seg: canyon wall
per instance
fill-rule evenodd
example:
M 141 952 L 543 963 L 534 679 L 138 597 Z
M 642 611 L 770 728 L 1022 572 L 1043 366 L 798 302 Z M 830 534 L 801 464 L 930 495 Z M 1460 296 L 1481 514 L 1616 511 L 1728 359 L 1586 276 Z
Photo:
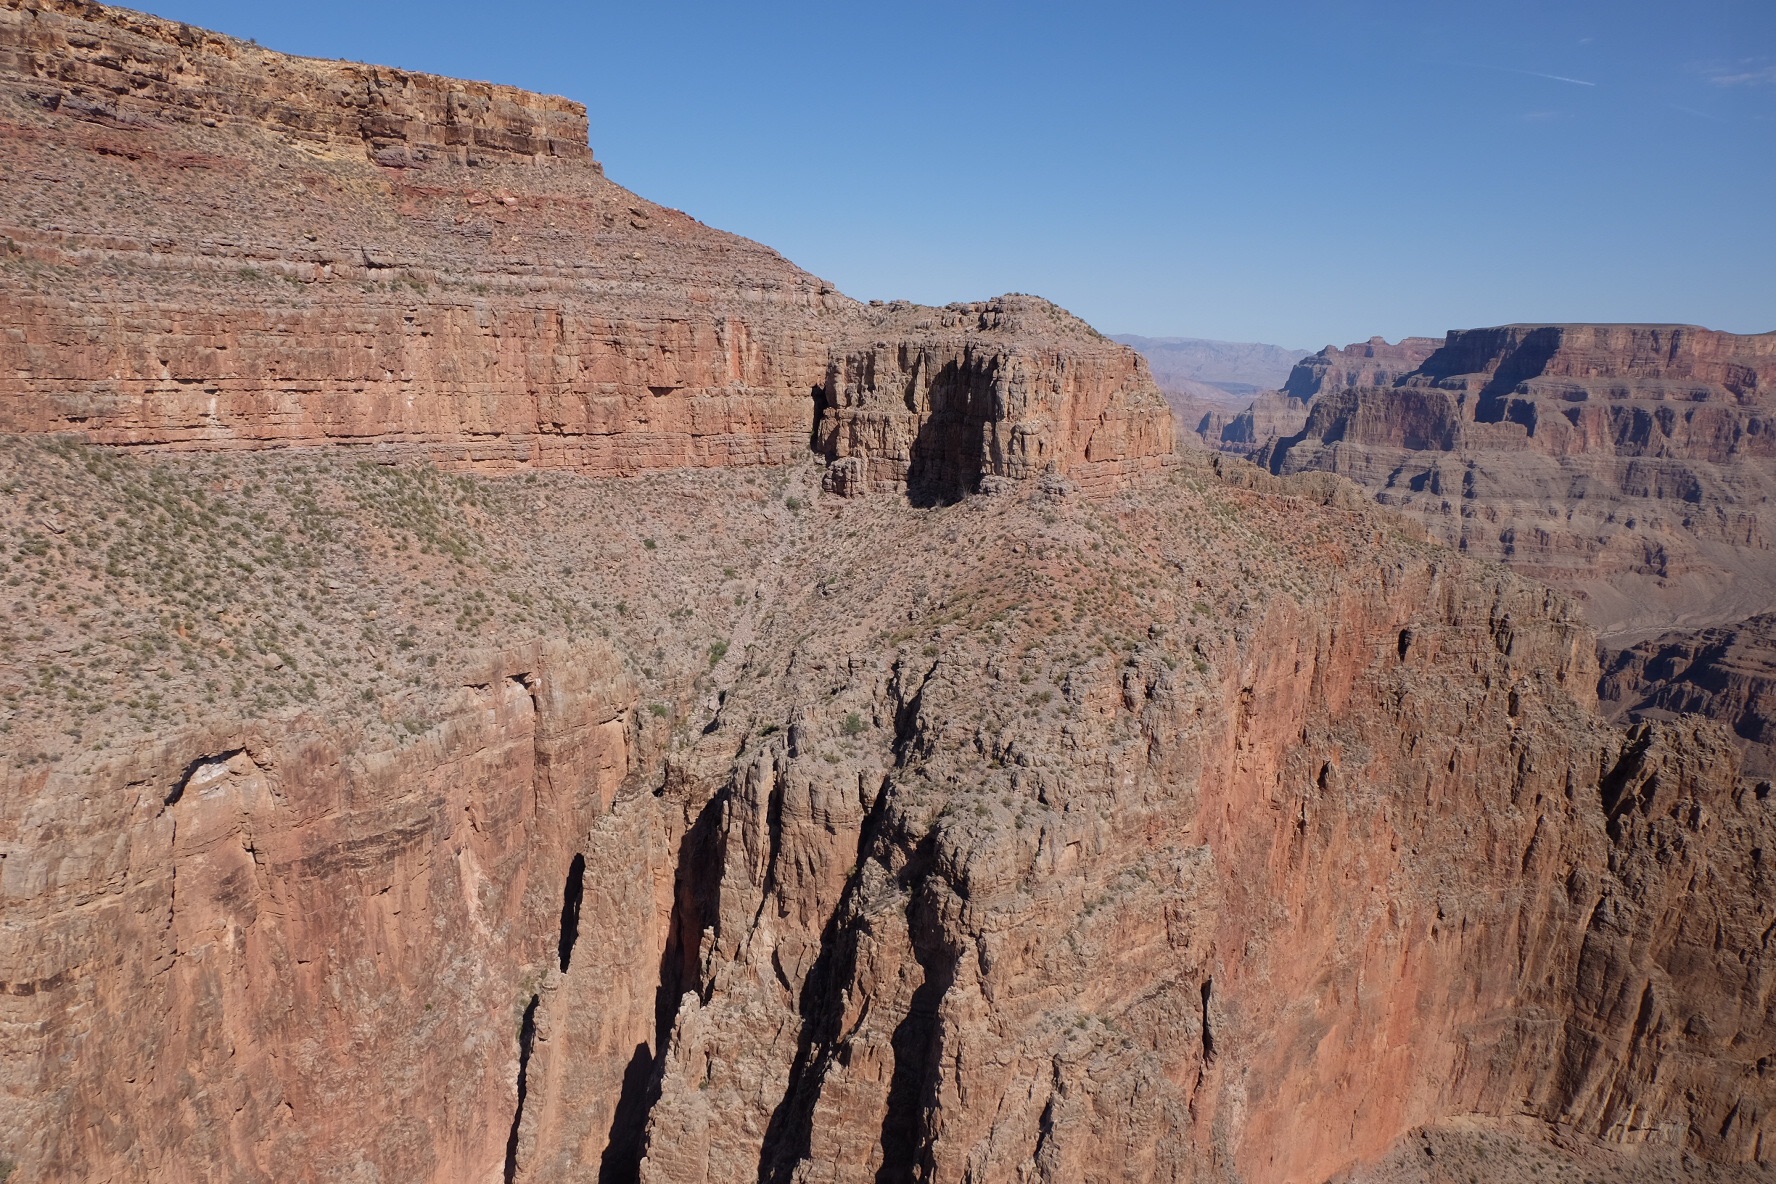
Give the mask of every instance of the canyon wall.
M 1612 714 L 1635 720 L 1669 719 L 1692 713 L 1726 722 L 1747 745 L 1748 768 L 1763 776 L 1776 771 L 1771 758 L 1776 754 L 1776 617 L 1762 613 L 1739 623 L 1693 631 L 1681 630 L 1659 635 L 1610 653 L 1600 685 L 1600 697 Z
M 1699 504 L 1655 475 L 1761 457 L 1762 341 L 1658 330 L 1492 330 L 1415 359 L 1422 342 L 1311 362 L 1306 427 L 1267 452 L 1280 477 L 1224 458 L 1174 454 L 1170 416 L 1141 359 L 1043 300 L 1016 296 L 937 309 L 851 301 L 768 250 L 620 190 L 591 161 L 577 106 L 497 88 L 279 54 L 91 3 L 4 0 L 0 18 L 0 573 L 0 1159 L 16 1184 L 56 1180 L 1210 1181 L 1307 1184 L 1362 1166 L 1448 1121 L 1533 1123 L 1542 1148 L 1685 1155 L 1714 1178 L 1768 1174 L 1776 1109 L 1771 797 L 1722 727 L 1682 718 L 1617 728 L 1598 714 L 1595 637 L 1567 596 L 1438 546 L 1319 467 L 1373 480 L 1386 448 L 1408 457 L 1505 445 L 1567 464 L 1573 435 L 1615 442 L 1596 479 L 1655 508 Z M 1697 512 L 1685 536 L 1756 550 L 1755 507 L 1740 539 Z M 1591 372 L 1628 355 L 1634 382 Z
M 306 705 L 233 722 L 204 695 L 248 662 L 205 639 L 189 678 L 127 657 L 189 586 L 129 564 L 97 583 L 79 546 L 26 552 L 9 596 L 26 689 L 9 682 L 0 842 L 7 907 L 0 1146 L 20 1179 L 564 1179 L 1325 1180 L 1454 1115 L 1534 1120 L 1587 1147 L 1684 1151 L 1719 1170 L 1768 1171 L 1776 1001 L 1764 936 L 1776 919 L 1764 879 L 1776 802 L 1739 774 L 1727 735 L 1689 722 L 1622 733 L 1595 714 L 1592 636 L 1563 597 L 1417 541 L 1338 482 L 1186 458 L 1171 477 L 1101 497 L 1036 482 L 924 510 L 897 498 L 824 497 L 812 463 L 772 491 L 751 468 L 623 481 L 450 479 L 420 516 L 462 543 L 434 554 L 390 549 L 385 477 L 295 454 L 128 456 L 23 442 L 0 483 L 29 508 L 15 469 L 54 493 L 61 541 L 90 539 L 127 510 L 232 488 L 245 516 L 324 551 L 243 577 L 279 620 L 318 623 L 261 662 L 242 704 L 291 687 Z M 31 613 L 23 588 L 94 588 L 92 617 Z M 522 644 L 524 603 L 555 603 L 563 644 Z M 212 722 L 158 733 L 133 724 L 142 699 Z M 505 618 L 469 618 L 488 587 L 511 596 Z M 57 680 L 110 681 L 91 712 Z M 151 623 L 113 633 L 106 621 L 145 598 Z
M 1680 326 L 1520 326 L 1453 332 L 1433 351 L 1422 338 L 1398 346 L 1324 352 L 1300 366 L 1290 382 L 1311 398 L 1301 430 L 1242 447 L 1276 472 L 1338 471 L 1374 491 L 1378 500 L 1415 515 L 1444 541 L 1575 591 L 1587 602 L 1589 616 L 1605 632 L 1725 622 L 1776 605 L 1776 568 L 1764 519 L 1772 491 L 1769 389 L 1776 373 L 1776 335 L 1744 336 Z M 1377 371 L 1368 354 L 1388 355 Z
M 179 22 L 75 0 L 9 0 L 0 12 L 0 69 L 31 98 L 47 109 L 125 127 L 171 122 L 212 127 L 231 123 L 277 133 L 322 151 L 367 156 L 381 165 L 416 166 L 447 160 L 466 165 L 505 159 L 591 161 L 586 113 L 582 104 L 502 86 L 348 62 L 293 57 Z
M 564 890 L 576 854 L 638 772 L 631 687 L 610 654 L 554 646 L 491 657 L 454 698 L 441 721 L 396 750 L 366 750 L 356 735 L 307 717 L 213 725 L 133 744 L 114 757 L 89 752 L 44 769 L 5 769 L 4 951 L 5 1154 L 26 1165 L 25 1178 L 213 1180 L 352 1178 L 368 1168 L 409 1179 L 486 1179 L 499 1173 L 514 1107 L 513 1035 L 558 955 Z M 612 1002 L 613 1028 L 646 1031 L 647 1005 L 628 1017 Z M 646 935 L 653 893 L 642 890 L 633 926 Z
M 1773 492 L 1770 390 L 1776 370 L 1776 334 L 1736 335 L 1683 326 L 1549 325 L 1453 331 L 1442 342 L 1412 337 L 1393 347 L 1381 340 L 1322 352 L 1300 363 L 1283 390 L 1260 396 L 1240 417 L 1198 425 L 1204 442 L 1282 472 L 1339 472 L 1424 524 L 1435 538 L 1575 592 L 1606 639 L 1606 700 L 1627 720 L 1653 720 L 1694 712 L 1730 722 L 1754 768 L 1770 768 L 1770 738 L 1757 723 L 1767 634 L 1758 617 L 1776 607 L 1776 566 L 1765 524 Z
M 1112 451 L 1127 471 L 1162 466 L 1171 453 L 1169 418 L 1142 362 L 1055 309 L 983 332 L 968 309 L 900 311 L 857 304 L 767 249 L 641 199 L 606 180 L 586 145 L 586 115 L 578 104 L 504 88 L 347 63 L 301 60 L 155 18 L 84 4 L 9 0 L 0 10 L 0 130 L 9 146 L 0 195 L 0 430 L 75 433 L 110 445 L 194 449 L 345 443 L 376 446 L 493 471 L 544 466 L 615 475 L 689 467 L 784 463 L 806 452 L 830 369 L 862 349 L 926 349 L 898 336 L 934 319 L 954 330 L 945 348 L 971 351 L 985 367 L 1025 371 L 1041 406 L 982 407 L 1004 444 L 984 449 L 981 474 L 1023 475 L 1026 443 L 1048 463 L 1103 465 Z M 935 441 L 954 418 L 942 401 L 910 412 L 908 431 Z M 931 444 L 942 451 L 976 450 L 973 439 Z M 846 450 L 859 436 L 837 432 L 831 445 Z

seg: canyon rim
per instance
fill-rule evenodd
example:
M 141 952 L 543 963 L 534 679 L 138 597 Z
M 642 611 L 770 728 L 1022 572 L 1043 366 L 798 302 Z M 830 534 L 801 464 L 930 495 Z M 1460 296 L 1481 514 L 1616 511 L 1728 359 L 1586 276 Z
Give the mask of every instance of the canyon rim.
M 11 1181 L 1241 1181 L 1769 1178 L 1776 1130 L 1776 893 L 1756 625 L 1770 568 L 1760 523 L 1770 342 L 1683 328 L 1512 327 L 1315 355 L 1201 448 L 1181 431 L 1140 355 L 1027 294 L 939 307 L 855 301 L 770 250 L 632 194 L 603 175 L 579 105 L 506 87 L 282 54 L 195 27 L 79 0 L 0 1 L 0 1156 Z M 1703 662 L 1736 672 L 1710 699 L 1677 676 Z M 1599 654 L 1598 629 L 1648 637 Z

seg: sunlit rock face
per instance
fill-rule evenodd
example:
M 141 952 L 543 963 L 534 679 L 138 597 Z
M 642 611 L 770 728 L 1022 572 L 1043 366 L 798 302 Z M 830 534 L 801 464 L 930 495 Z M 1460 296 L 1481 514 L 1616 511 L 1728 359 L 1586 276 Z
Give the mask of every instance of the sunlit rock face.
M 1031 296 L 933 308 L 858 305 L 769 251 L 637 198 L 602 178 L 573 103 L 373 67 L 304 61 L 120 9 L 15 0 L 0 8 L 0 540 L 0 1151 L 15 1180 L 1298 1181 L 1413 1169 L 1491 1138 L 1500 1179 L 1524 1163 L 1753 1179 L 1768 1172 L 1775 1101 L 1767 867 L 1776 807 L 1727 730 L 1686 717 L 1606 721 L 1587 605 L 1440 545 L 1339 478 L 1173 450 L 1171 418 L 1138 357 Z M 1565 333 L 1534 375 L 1511 368 L 1543 339 L 1517 330 L 1404 370 L 1408 410 L 1294 441 L 1277 460 L 1361 440 L 1415 454 L 1509 433 L 1545 442 L 1538 381 L 1615 397 L 1574 358 L 1665 352 L 1667 389 L 1752 390 L 1727 347 Z M 1309 391 L 1309 429 L 1340 392 Z

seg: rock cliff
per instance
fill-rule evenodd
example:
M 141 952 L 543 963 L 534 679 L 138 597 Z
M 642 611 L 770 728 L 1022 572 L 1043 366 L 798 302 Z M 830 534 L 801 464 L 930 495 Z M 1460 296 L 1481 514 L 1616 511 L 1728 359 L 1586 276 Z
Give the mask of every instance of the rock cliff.
M 7 913 L 0 1129 L 20 1179 L 634 1178 L 1323 1180 L 1457 1114 L 1536 1123 L 1634 1164 L 1641 1145 L 1763 1171 L 1775 1099 L 1759 1061 L 1776 1037 L 1764 934 L 1775 919 L 1762 878 L 1776 804 L 1739 775 L 1727 736 L 1686 724 L 1619 732 L 1594 713 L 1592 637 L 1561 597 L 1416 540 L 1336 483 L 1185 460 L 1173 477 L 1097 498 L 1034 482 L 935 509 L 821 494 L 819 464 L 595 482 L 570 472 L 502 482 L 302 453 L 136 456 L 21 440 L 5 451 L 14 574 L 0 846 Z M 235 593 L 188 598 L 229 538 L 242 539 Z
M 1026 299 L 1017 332 L 968 311 L 862 307 L 767 249 L 641 199 L 605 179 L 586 144 L 586 113 L 576 104 L 514 90 L 353 64 L 296 59 L 184 26 L 90 4 L 7 0 L 0 8 L 0 130 L 10 147 L 0 176 L 0 428 L 15 432 L 74 431 L 107 444 L 188 449 L 351 443 L 392 448 L 493 472 L 541 466 L 615 475 L 709 465 L 780 464 L 805 453 L 830 370 L 862 350 L 967 350 L 979 371 L 1019 372 L 1009 403 L 978 406 L 1004 447 L 940 440 L 947 422 L 969 431 L 942 397 L 905 417 L 905 432 L 943 451 L 980 451 L 978 474 L 1016 476 L 1035 464 L 1092 464 L 1092 474 L 1160 467 L 1171 455 L 1170 417 L 1142 362 L 1048 305 Z M 943 345 L 897 336 L 937 320 L 952 331 Z M 828 441 L 842 451 L 863 437 L 842 431 Z M 859 465 L 887 481 L 873 451 Z
M 619 190 L 579 151 L 571 104 L 371 68 L 303 62 L 100 5 L 7 0 L 0 29 L 0 209 L 9 224 L 0 276 L 0 908 L 0 1164 L 13 1180 L 957 1181 L 1320 1181 L 1494 1138 L 1494 1174 L 1537 1165 L 1767 1177 L 1776 1140 L 1776 900 L 1767 881 L 1776 805 L 1723 726 L 1651 716 L 1621 728 L 1598 712 L 1595 637 L 1566 595 L 1445 547 L 1325 473 L 1277 475 L 1202 452 L 1172 455 L 1170 419 L 1142 361 L 1047 303 L 1024 296 L 938 308 L 857 305 L 768 251 Z M 1747 383 L 1724 347 L 1685 381 Z M 1448 375 L 1416 385 L 1432 431 Z
M 1499 560 L 1573 590 L 1586 600 L 1590 619 L 1606 632 L 1729 621 L 1776 604 L 1776 568 L 1764 522 L 1772 489 L 1769 389 L 1776 373 L 1776 335 L 1742 336 L 1680 326 L 1579 326 L 1511 326 L 1452 333 L 1432 352 L 1420 338 L 1375 352 L 1405 357 L 1366 370 L 1325 353 L 1297 368 L 1289 389 L 1311 397 L 1306 422 L 1296 434 L 1250 445 L 1254 456 L 1277 473 L 1321 469 L 1340 473 L 1375 491 L 1377 499 L 1420 517 L 1436 536 L 1471 553 Z

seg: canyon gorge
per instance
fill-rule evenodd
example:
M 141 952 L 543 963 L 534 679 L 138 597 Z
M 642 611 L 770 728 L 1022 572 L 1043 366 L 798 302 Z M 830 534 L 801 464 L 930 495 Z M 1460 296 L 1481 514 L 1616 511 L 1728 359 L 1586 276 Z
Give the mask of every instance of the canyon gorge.
M 634 195 L 603 175 L 580 105 L 507 87 L 284 54 L 186 25 L 82 0 L 0 0 L 0 944 L 0 1175 L 40 1181 L 1176 1181 L 1767 1180 L 1776 1151 L 1776 816 L 1768 765 L 1765 419 L 1775 340 L 1660 327 L 1510 327 L 1313 354 L 1242 416 L 1181 432 L 1143 357 L 1034 295 L 933 306 L 855 301 L 766 248 Z

